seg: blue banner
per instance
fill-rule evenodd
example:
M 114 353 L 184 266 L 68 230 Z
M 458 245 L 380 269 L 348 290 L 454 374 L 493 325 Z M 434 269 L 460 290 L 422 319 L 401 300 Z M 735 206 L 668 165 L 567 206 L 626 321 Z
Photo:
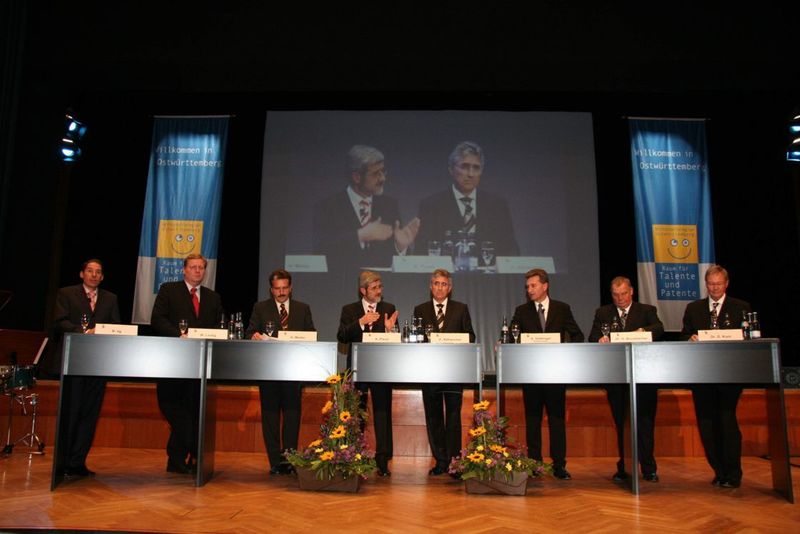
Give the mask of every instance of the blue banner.
M 630 119 L 631 158 L 633 170 L 634 204 L 636 223 L 637 255 L 640 301 L 657 306 L 666 330 L 681 330 L 683 313 L 688 302 L 705 297 L 704 273 L 714 261 L 714 247 L 705 128 L 705 121 L 697 120 Z
M 157 117 L 155 119 L 140 243 L 132 323 L 149 324 L 153 304 L 161 283 L 183 279 L 183 260 L 188 254 L 201 253 L 209 260 L 204 285 L 214 288 L 215 279 L 224 168 L 228 128 L 228 117 Z

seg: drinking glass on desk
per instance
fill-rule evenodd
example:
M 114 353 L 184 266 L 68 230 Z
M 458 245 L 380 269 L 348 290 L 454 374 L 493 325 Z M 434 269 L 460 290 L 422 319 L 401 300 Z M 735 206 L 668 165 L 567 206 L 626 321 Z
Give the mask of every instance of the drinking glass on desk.
M 183 319 L 179 320 L 179 325 L 180 334 L 183 336 L 188 334 L 188 322 L 186 319 Z
M 425 338 L 425 342 L 430 342 L 431 335 L 433 331 L 433 325 L 429 323 L 426 323 L 424 327 Z
M 483 260 L 485 267 L 486 272 L 494 272 L 496 267 L 494 263 L 495 255 L 495 249 L 493 241 L 483 241 L 481 244 L 481 256 Z
M 265 333 L 268 337 L 272 337 L 275 331 L 275 322 L 271 320 L 267 320 L 265 324 Z
M 89 328 L 89 323 L 90 323 L 88 314 L 82 314 L 80 320 L 81 326 L 83 333 L 87 332 Z
M 603 336 L 603 337 L 608 338 L 610 334 L 611 330 L 611 327 L 609 323 L 604 322 L 603 324 L 602 322 L 600 329 Z
M 428 256 L 437 256 L 441 255 L 442 249 L 441 245 L 439 241 L 431 240 L 433 241 L 428 241 Z
M 515 322 L 516 323 L 512 323 L 510 330 L 515 344 L 519 342 L 518 341 L 520 334 L 520 326 L 519 324 Z

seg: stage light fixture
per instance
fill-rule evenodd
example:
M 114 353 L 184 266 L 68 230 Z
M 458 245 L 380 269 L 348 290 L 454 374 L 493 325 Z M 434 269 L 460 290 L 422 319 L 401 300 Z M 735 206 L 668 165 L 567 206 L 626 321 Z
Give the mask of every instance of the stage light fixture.
M 60 151 L 63 162 L 74 162 L 80 157 L 82 153 L 81 149 L 74 140 L 67 137 L 62 138 Z
M 72 116 L 72 115 L 68 113 L 66 114 L 67 130 L 67 136 L 75 140 L 79 140 L 83 137 L 86 132 L 87 127 L 81 122 Z
M 87 126 L 81 121 L 76 116 L 72 109 L 68 108 L 65 115 L 65 126 L 66 130 L 60 144 L 60 154 L 63 162 L 68 163 L 74 163 L 79 159 L 82 153 L 79 143 L 87 131 Z
M 796 115 L 789 123 L 790 142 L 786 156 L 787 161 L 800 162 L 800 115 Z

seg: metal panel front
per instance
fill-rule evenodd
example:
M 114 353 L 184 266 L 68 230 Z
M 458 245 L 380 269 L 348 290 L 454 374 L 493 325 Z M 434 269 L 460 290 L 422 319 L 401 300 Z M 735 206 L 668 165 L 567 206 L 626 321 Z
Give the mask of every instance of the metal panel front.
M 205 340 L 162 337 L 66 334 L 64 344 L 63 373 L 67 375 L 99 376 L 114 378 L 176 378 L 199 379 L 205 375 L 204 362 Z
M 360 382 L 425 383 L 481 383 L 481 346 L 474 344 L 440 344 L 354 343 L 353 351 L 354 380 Z
M 731 341 L 707 342 L 664 342 L 633 345 L 634 375 L 636 383 L 686 384 L 701 383 L 709 384 L 718 383 L 771 384 L 780 382 L 780 369 L 778 340 L 771 339 L 735 342 Z
M 322 382 L 337 371 L 337 344 L 333 342 L 298 342 L 243 340 L 235 341 L 213 341 L 209 343 L 208 359 L 209 379 L 218 380 L 264 380 Z
M 630 344 L 624 343 L 605 344 L 593 343 L 573 343 L 571 344 L 501 344 L 498 351 L 497 370 L 497 383 L 524 384 L 621 384 L 629 382 L 628 355 Z

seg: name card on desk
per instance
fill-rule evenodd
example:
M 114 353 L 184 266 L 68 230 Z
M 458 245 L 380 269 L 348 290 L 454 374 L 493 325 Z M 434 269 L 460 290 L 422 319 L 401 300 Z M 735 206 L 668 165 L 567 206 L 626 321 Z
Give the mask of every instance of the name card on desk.
M 522 333 L 520 339 L 521 343 L 526 344 L 537 343 L 535 344 L 544 343 L 561 343 L 561 337 L 560 333 Z
M 392 332 L 383 333 L 379 332 L 364 332 L 362 336 L 362 342 L 367 343 L 400 343 L 401 341 L 400 333 Z
M 228 333 L 227 329 L 192 328 L 188 328 L 187 337 L 191 339 L 203 339 L 226 340 L 228 339 Z
M 541 268 L 551 274 L 556 272 L 553 259 L 552 257 L 513 256 L 498 256 L 496 259 L 497 272 L 503 274 L 523 274 L 534 268 Z
M 460 344 L 469 343 L 469 333 L 433 333 L 433 331 L 430 335 L 431 343 L 454 344 Z
M 286 270 L 290 272 L 328 272 L 326 255 L 285 255 L 284 265 Z
M 430 273 L 437 269 L 445 269 L 451 272 L 453 271 L 453 263 L 450 256 L 401 256 L 397 255 L 393 257 L 392 267 L 392 271 L 398 273 Z
M 719 330 L 699 330 L 697 334 L 699 341 L 718 341 L 722 340 L 727 341 L 743 341 L 743 332 L 739 329 L 721 329 Z
M 104 335 L 129 335 L 134 336 L 138 335 L 138 325 L 106 324 L 108 323 L 97 323 L 95 326 L 95 334 Z
M 630 332 L 610 332 L 610 342 L 615 343 L 649 342 L 652 342 L 652 332 L 648 331 L 634 331 Z
M 317 331 L 300 331 L 282 330 L 278 330 L 278 339 L 285 341 L 307 341 L 313 342 L 317 341 Z

